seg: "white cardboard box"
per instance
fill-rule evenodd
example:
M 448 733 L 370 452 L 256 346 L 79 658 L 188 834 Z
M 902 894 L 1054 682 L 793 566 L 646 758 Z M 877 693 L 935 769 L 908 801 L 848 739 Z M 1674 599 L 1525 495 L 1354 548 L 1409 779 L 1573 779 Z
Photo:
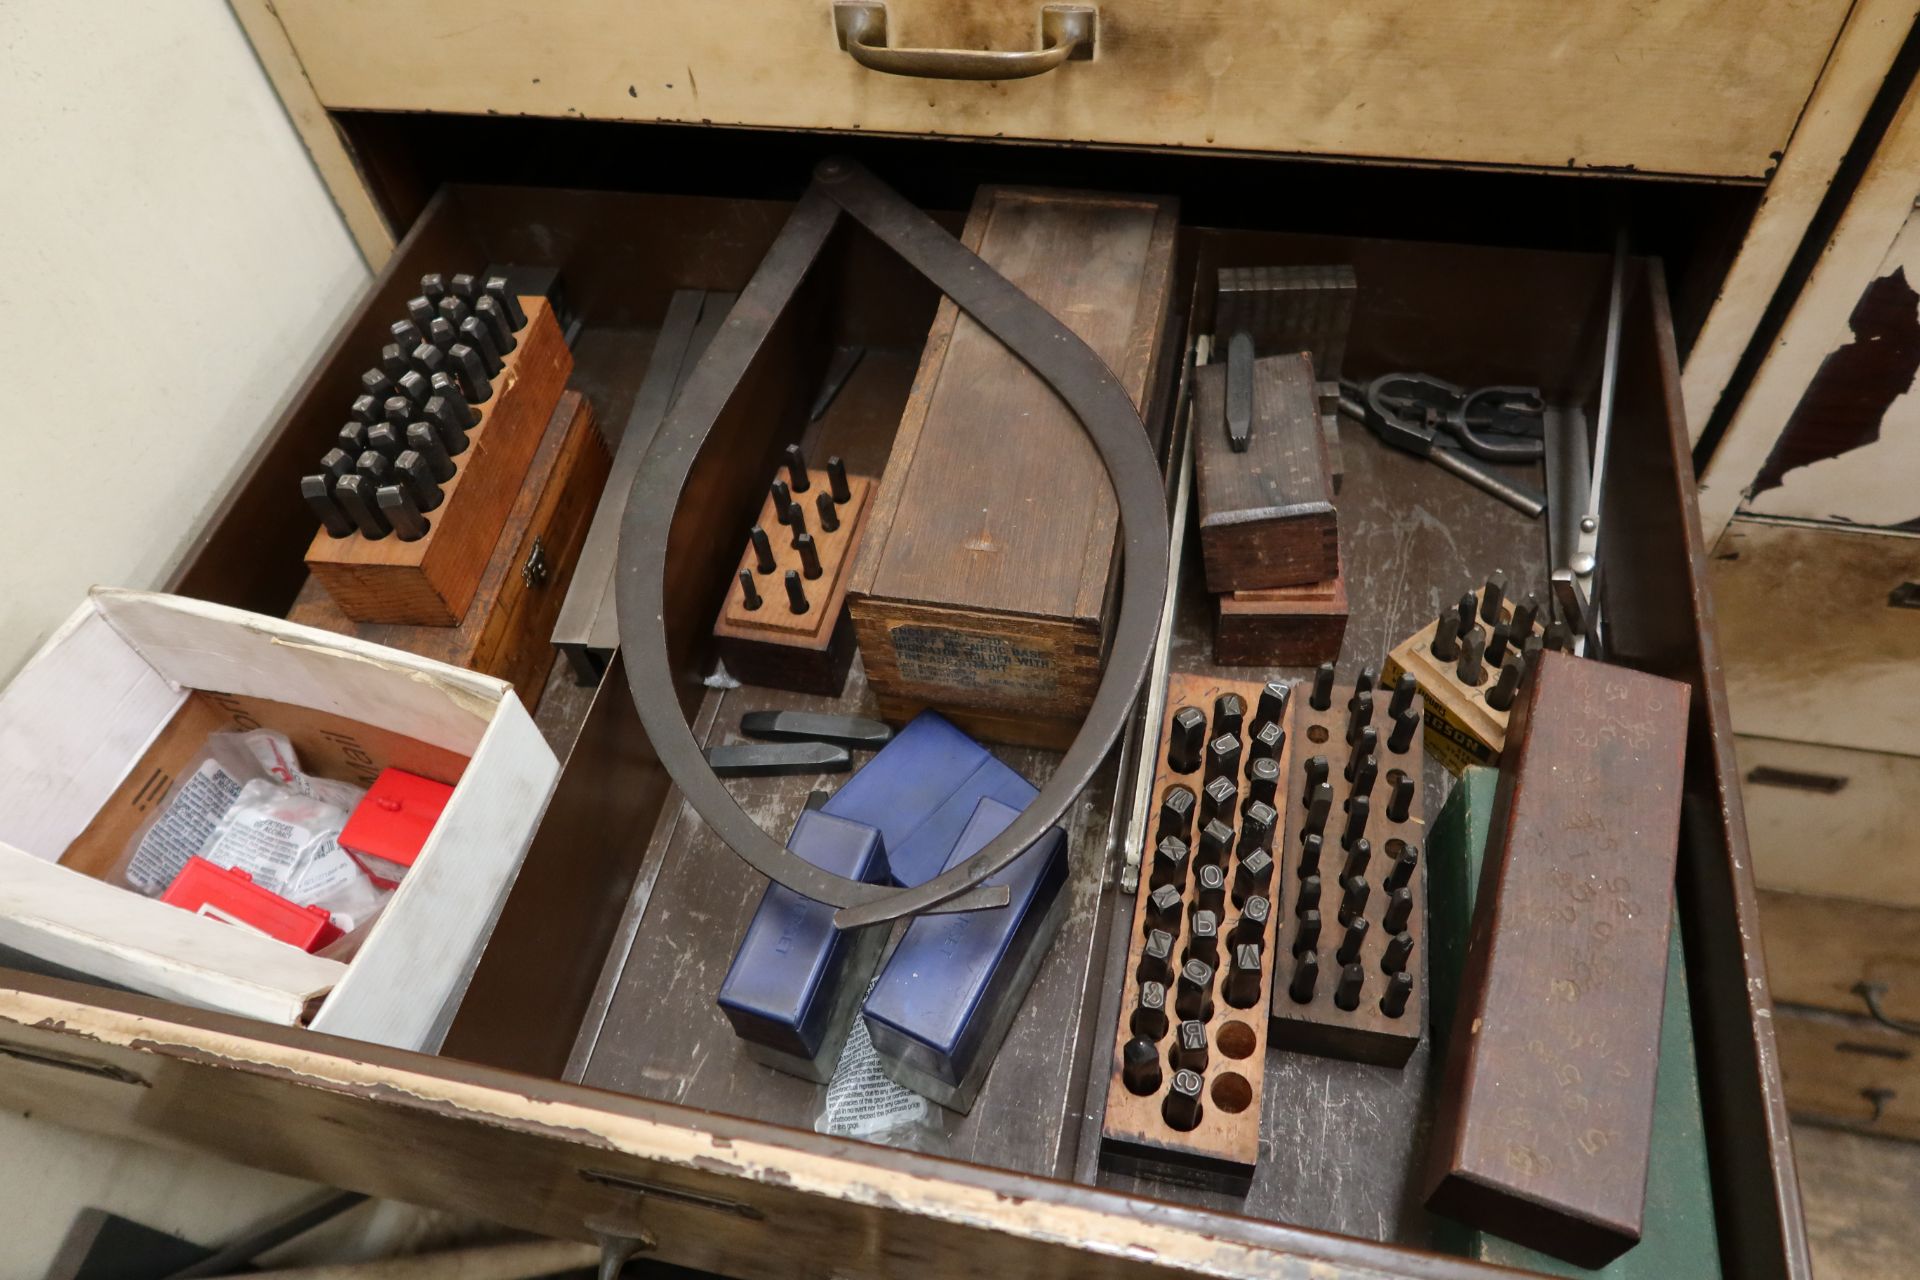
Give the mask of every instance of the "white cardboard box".
M 136 991 L 391 1046 L 431 1052 L 439 1047 L 513 883 L 558 774 L 558 763 L 508 683 L 399 651 L 264 616 L 173 596 L 98 588 L 0 694 L 0 946 Z M 311 772 L 364 783 L 382 766 L 394 764 L 454 783 L 453 796 L 411 871 L 347 963 L 320 957 L 97 879 L 95 873 L 172 785 L 167 763 L 195 750 L 211 728 L 251 727 L 254 722 L 289 733 Z

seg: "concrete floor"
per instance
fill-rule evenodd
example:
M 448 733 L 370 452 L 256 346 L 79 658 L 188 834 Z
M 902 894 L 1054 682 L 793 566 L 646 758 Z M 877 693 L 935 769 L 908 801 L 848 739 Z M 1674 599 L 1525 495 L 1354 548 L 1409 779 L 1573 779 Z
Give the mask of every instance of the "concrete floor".
M 1816 1280 L 1905 1280 L 1920 1272 L 1920 1168 L 1920 1143 L 1889 1140 L 1802 1124 L 1795 1126 L 1793 1137 Z

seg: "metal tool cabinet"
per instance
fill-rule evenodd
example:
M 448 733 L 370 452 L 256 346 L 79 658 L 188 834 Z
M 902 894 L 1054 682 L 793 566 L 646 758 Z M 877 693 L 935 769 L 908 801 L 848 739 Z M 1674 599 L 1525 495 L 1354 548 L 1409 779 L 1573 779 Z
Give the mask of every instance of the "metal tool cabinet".
M 1617 655 L 1695 686 L 1680 881 L 1724 1265 L 1730 1276 L 1808 1275 L 1689 452 L 1692 365 L 1751 326 L 1817 199 L 1797 186 L 1830 171 L 1912 10 L 1831 0 L 1751 6 L 1598 4 L 1553 14 L 1497 0 L 1319 9 L 1127 0 L 1097 6 L 1094 52 L 1025 79 L 972 83 L 892 77 L 857 64 L 841 44 L 828 0 L 639 5 L 599 2 L 237 0 L 236 8 L 358 238 L 381 273 L 182 572 L 179 591 L 279 613 L 298 590 L 307 518 L 285 495 L 382 328 L 424 270 L 496 259 L 559 266 L 581 318 L 576 375 L 608 425 L 621 423 L 674 288 L 741 289 L 816 160 L 842 144 L 954 226 L 978 177 L 1162 191 L 1183 198 L 1182 262 L 1191 332 L 1207 332 L 1211 271 L 1221 261 L 1353 262 L 1360 282 L 1350 366 L 1446 365 L 1461 380 L 1539 383 L 1559 412 L 1591 411 L 1607 287 L 1606 238 L 1568 229 L 1602 193 L 1675 227 L 1672 280 L 1652 258 L 1632 262 L 1604 546 Z M 1430 1253 L 1403 1162 L 1428 1121 L 1425 1049 L 1402 1075 L 1363 1083 L 1352 1063 L 1270 1071 L 1266 1109 L 1290 1162 L 1335 1093 L 1391 1134 L 1342 1152 L 1354 1205 L 1277 1177 L 1242 1201 L 1099 1174 L 1094 1161 L 1114 1007 L 1107 984 L 1118 904 L 1100 877 L 1109 791 L 1097 785 L 1075 841 L 1075 901 L 1000 1067 L 1020 1078 L 914 1153 L 817 1136 L 793 1081 L 731 1072 L 711 1031 L 711 987 L 758 887 L 681 810 L 639 727 L 617 659 L 577 728 L 556 795 L 441 1055 L 403 1054 L 42 977 L 0 971 L 0 1100 L 45 1116 L 564 1236 L 640 1240 L 667 1260 L 742 1275 L 1493 1275 L 1493 1270 Z M 1351 618 L 1345 660 L 1376 659 L 1498 556 L 1516 581 L 1545 574 L 1543 530 L 1357 432 L 1345 453 Z M 905 394 L 935 300 L 910 272 L 855 236 L 830 260 L 822 324 L 889 354 L 846 390 L 878 416 Z M 1034 50 L 1051 39 L 1037 3 L 892 1 L 886 45 Z M 682 703 L 701 735 L 743 708 L 687 668 Z M 734 875 L 703 934 L 683 933 L 702 868 Z M 1199 599 L 1182 604 L 1177 660 L 1205 667 Z M 722 511 L 681 516 L 734 537 Z M 704 602 L 672 605 L 695 631 Z M 776 694 L 755 705 L 818 705 Z

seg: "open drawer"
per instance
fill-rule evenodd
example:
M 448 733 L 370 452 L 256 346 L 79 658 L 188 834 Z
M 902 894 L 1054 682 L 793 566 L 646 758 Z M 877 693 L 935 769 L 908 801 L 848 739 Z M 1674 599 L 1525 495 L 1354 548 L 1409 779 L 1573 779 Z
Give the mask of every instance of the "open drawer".
M 1403 1072 L 1304 1058 L 1268 1072 L 1264 1174 L 1244 1199 L 1100 1173 L 1095 1159 L 1113 1021 L 1114 832 L 1125 827 L 1111 773 L 1075 809 L 1069 915 L 978 1103 L 906 1151 L 814 1134 L 819 1089 L 751 1063 L 712 1001 L 760 882 L 684 810 L 651 754 L 616 659 L 579 727 L 555 793 L 439 1056 L 404 1053 L 29 975 L 0 974 L 0 1101 L 95 1129 L 204 1150 L 384 1196 L 476 1212 L 547 1235 L 635 1239 L 670 1261 L 738 1275 L 1204 1274 L 1461 1276 L 1511 1274 L 1433 1253 L 1433 1226 L 1411 1188 L 1435 1087 L 1424 1047 Z M 1697 523 L 1664 279 L 1657 263 L 1635 261 L 1628 299 L 1603 553 L 1615 655 L 1694 686 L 1680 886 L 1724 1273 L 1746 1277 L 1808 1273 Z M 373 340 L 425 272 L 485 261 L 559 267 L 580 320 L 575 377 L 610 426 L 624 422 L 673 289 L 741 290 L 791 207 L 774 200 L 454 186 L 434 196 L 182 577 L 180 590 L 267 611 L 284 610 L 299 587 L 307 517 L 289 495 L 302 460 L 326 437 Z M 1360 280 L 1348 369 L 1429 368 L 1465 383 L 1538 383 L 1561 413 L 1590 412 L 1609 272 L 1602 256 L 1396 240 L 1184 228 L 1180 271 L 1195 287 L 1191 331 L 1210 327 L 1206 282 L 1217 264 L 1352 262 Z M 870 353 L 813 431 L 842 452 L 884 454 L 938 299 L 928 285 L 860 233 L 845 227 L 809 285 L 808 312 L 725 443 L 701 462 L 700 501 L 683 504 L 676 533 L 697 588 L 669 597 L 677 683 L 697 733 L 716 741 L 747 708 L 829 705 L 801 695 L 707 688 L 708 633 L 746 523 L 781 444 L 798 433 L 832 347 L 857 342 Z M 1545 532 L 1443 474 L 1352 430 L 1344 432 L 1346 569 L 1353 608 L 1343 665 L 1376 661 L 1479 575 L 1501 566 L 1516 583 L 1545 579 Z M 806 799 L 791 779 L 744 783 L 764 827 L 781 830 Z M 1174 668 L 1205 669 L 1202 595 L 1183 593 Z M 1008 759 L 1039 780 L 1054 757 L 1022 750 Z M 1436 809 L 1447 779 L 1430 764 L 1429 803 Z M 858 707 L 867 694 L 856 677 L 840 701 Z

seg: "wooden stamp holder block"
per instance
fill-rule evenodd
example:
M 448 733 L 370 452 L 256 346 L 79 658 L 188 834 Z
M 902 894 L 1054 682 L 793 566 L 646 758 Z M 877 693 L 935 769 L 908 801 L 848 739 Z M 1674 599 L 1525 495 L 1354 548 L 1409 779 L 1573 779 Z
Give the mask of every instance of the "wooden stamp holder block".
M 455 626 L 464 620 L 574 363 L 548 300 L 534 295 L 519 299 L 528 321 L 516 334 L 516 348 L 506 355 L 488 400 L 476 406 L 480 421 L 468 429 L 470 447 L 454 459 L 456 473 L 441 486 L 445 500 L 430 514 L 427 535 L 408 543 L 393 535 L 370 541 L 357 533 L 338 539 L 319 529 L 309 547 L 305 562 L 346 616 L 357 622 Z
M 1371 810 L 1365 833 L 1374 851 L 1363 874 L 1372 888 L 1363 913 L 1370 925 L 1358 959 L 1367 974 L 1356 1010 L 1338 1009 L 1334 994 L 1342 966 L 1336 956 L 1347 931 L 1339 919 L 1343 891 L 1339 883 L 1349 853 L 1340 843 L 1352 789 L 1346 777 L 1350 686 L 1336 685 L 1326 710 L 1315 710 L 1304 687 L 1292 701 L 1291 763 L 1285 778 L 1293 824 L 1275 841 L 1282 849 L 1275 902 L 1277 938 L 1269 1037 L 1275 1047 L 1396 1067 L 1404 1064 L 1423 1035 L 1426 1017 L 1426 852 L 1422 808 L 1424 751 L 1421 733 L 1413 735 L 1405 752 L 1391 751 L 1391 721 L 1386 712 L 1390 685 L 1376 689 L 1373 723 L 1379 728 L 1378 777 L 1371 790 Z M 1326 755 L 1334 795 L 1320 862 L 1322 923 L 1317 949 L 1319 976 L 1311 1001 L 1296 1003 L 1290 991 L 1297 962 L 1294 949 L 1300 935 L 1302 829 L 1308 815 L 1304 799 L 1307 760 Z M 1390 898 L 1384 883 L 1403 845 L 1417 846 L 1420 858 L 1408 883 L 1414 893 L 1407 929 L 1415 945 L 1406 969 L 1414 978 L 1412 992 L 1400 1016 L 1390 1018 L 1380 1007 L 1387 979 L 1381 964 L 1391 936 L 1381 923 Z M 1386 813 L 1396 772 L 1413 779 L 1413 800 L 1405 820 L 1393 823 Z
M 810 605 L 804 615 L 793 612 L 784 585 L 786 571 L 803 569 L 793 545 L 793 532 L 780 522 L 771 493 L 764 501 L 756 522 L 767 532 L 775 563 L 773 573 L 759 574 L 752 545 L 745 549 L 713 630 L 729 674 L 747 683 L 835 697 L 841 692 L 855 647 L 846 601 L 852 565 L 865 531 L 874 482 L 865 476 L 847 475 L 848 501 L 838 504 L 838 528 L 829 532 L 820 527 L 814 495 L 830 491 L 827 471 L 808 468 L 809 489 L 793 496 L 803 513 L 821 564 L 821 576 L 802 582 Z M 738 579 L 738 570 L 751 570 L 762 601 L 758 609 L 747 609 L 744 589 Z
M 1490 662 L 1479 685 L 1468 685 L 1459 679 L 1455 662 L 1435 658 L 1431 649 L 1438 624 L 1437 619 L 1391 650 L 1382 670 L 1383 685 L 1389 687 L 1402 674 L 1414 675 L 1426 700 L 1426 747 L 1436 760 L 1458 777 L 1469 765 L 1498 765 L 1503 752 L 1511 709 L 1500 710 L 1487 703 L 1487 693 L 1493 689 L 1499 672 Z M 1500 620 L 1511 623 L 1514 605 L 1510 599 L 1501 602 Z M 1484 603 L 1484 587 L 1474 592 L 1476 620 Z M 1526 637 L 1515 637 L 1512 648 L 1519 649 Z M 1488 623 L 1476 621 L 1484 633 L 1492 630 Z
M 289 620 L 383 644 L 509 680 L 528 711 L 537 708 L 557 651 L 549 641 L 553 624 L 580 558 L 597 500 L 608 479 L 610 460 L 590 403 L 577 391 L 565 391 L 558 401 L 464 618 L 454 626 L 354 622 L 314 577 L 309 576 L 288 616 Z
M 1216 594 L 1319 583 L 1338 575 L 1337 519 L 1331 463 L 1321 416 L 1319 388 L 1309 356 L 1297 354 L 1263 356 L 1252 361 L 1252 429 L 1246 452 L 1233 452 L 1226 432 L 1228 364 L 1222 359 L 1194 370 L 1192 415 L 1198 527 L 1207 588 Z
M 1161 1111 L 1175 1071 L 1168 1059 L 1180 1020 L 1173 1007 L 1175 982 L 1168 984 L 1167 1031 L 1155 1041 L 1162 1054 L 1160 1086 L 1148 1095 L 1136 1095 L 1121 1077 L 1122 1048 L 1134 1036 L 1130 1026 L 1142 983 L 1137 976 L 1146 940 L 1151 877 L 1143 867 L 1132 915 L 1124 994 L 1116 1033 L 1103 1132 L 1101 1162 L 1117 1166 L 1147 1165 L 1159 1172 L 1178 1170 L 1206 1185 L 1245 1190 L 1257 1159 L 1267 1040 L 1266 1013 L 1273 979 L 1271 920 L 1259 943 L 1263 962 L 1259 995 L 1244 1009 L 1229 1005 L 1220 986 L 1225 980 L 1225 963 L 1216 966 L 1213 1015 L 1208 1021 L 1208 1061 L 1204 1070 L 1201 1118 L 1195 1129 L 1183 1133 L 1167 1123 Z M 1158 743 L 1159 762 L 1150 804 L 1156 813 L 1169 786 L 1185 785 L 1199 795 L 1205 782 L 1204 766 L 1187 775 L 1175 772 L 1166 761 L 1172 715 L 1185 706 L 1197 707 L 1207 714 L 1211 740 L 1214 699 L 1229 692 L 1239 694 L 1248 706 L 1241 735 L 1242 763 L 1233 812 L 1234 846 L 1225 863 L 1228 896 L 1220 924 L 1220 951 L 1223 962 L 1232 953 L 1227 938 L 1240 916 L 1232 901 L 1232 885 L 1242 852 L 1238 843 L 1248 795 L 1245 772 L 1262 681 L 1233 681 L 1176 672 L 1170 676 Z M 1188 924 L 1195 907 L 1197 865 L 1189 858 L 1172 958 L 1176 976 L 1189 941 Z M 1287 784 L 1293 741 L 1290 733 L 1277 755 L 1283 792 Z M 1276 842 L 1294 819 L 1283 795 L 1277 797 Z M 1196 802 L 1190 845 L 1197 851 L 1201 809 Z
M 1349 602 L 1343 569 L 1326 581 L 1286 587 L 1232 592 L 1218 595 L 1212 659 L 1216 665 L 1270 667 L 1314 666 L 1338 659 L 1349 616 Z

